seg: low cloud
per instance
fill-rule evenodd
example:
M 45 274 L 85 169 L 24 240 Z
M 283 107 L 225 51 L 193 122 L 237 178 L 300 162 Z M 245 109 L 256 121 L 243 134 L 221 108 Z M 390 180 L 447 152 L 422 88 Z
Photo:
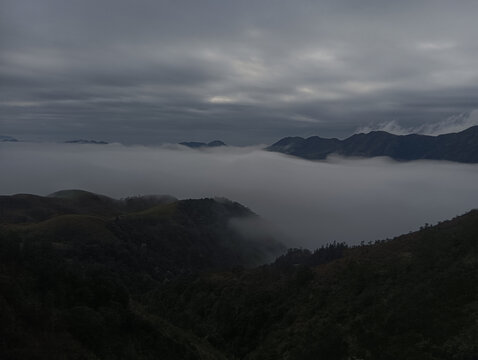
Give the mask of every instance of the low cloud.
M 474 110 L 470 112 L 460 113 L 449 117 L 444 120 L 410 127 L 402 126 L 398 121 L 394 120 L 386 122 L 382 122 L 362 127 L 357 130 L 356 133 L 368 133 L 372 131 L 384 131 L 398 135 L 405 135 L 413 133 L 427 135 L 434 135 L 434 136 L 443 134 L 460 132 L 470 127 L 478 125 L 478 110 Z
M 478 206 L 478 165 L 461 164 L 436 161 L 422 161 L 399 163 L 383 158 L 356 160 L 334 158 L 321 162 L 313 162 L 264 151 L 257 147 L 241 148 L 221 148 L 198 151 L 176 146 L 163 147 L 123 146 L 118 144 L 92 145 L 34 143 L 0 143 L 0 163 L 2 171 L 0 186 L 2 194 L 29 193 L 45 195 L 61 189 L 78 188 L 108 195 L 117 198 L 142 194 L 170 194 L 179 198 L 226 197 L 239 202 L 252 209 L 274 226 L 288 245 L 314 248 L 331 241 L 345 241 L 351 244 L 390 237 L 418 229 L 421 225 L 447 219 Z

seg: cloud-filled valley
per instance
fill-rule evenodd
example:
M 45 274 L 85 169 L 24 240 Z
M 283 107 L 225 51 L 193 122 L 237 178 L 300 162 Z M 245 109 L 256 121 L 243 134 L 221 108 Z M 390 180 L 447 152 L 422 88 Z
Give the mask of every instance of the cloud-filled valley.
M 226 197 L 244 204 L 270 222 L 288 246 L 317 247 L 330 241 L 344 241 L 351 243 L 387 238 L 414 230 L 426 223 L 433 223 L 458 215 L 478 206 L 478 194 L 475 187 L 478 182 L 478 166 L 436 161 L 393 162 L 385 158 L 365 159 L 330 158 L 326 161 L 312 162 L 262 150 L 258 147 L 193 150 L 174 145 L 159 147 L 125 146 L 117 144 L 101 145 L 88 145 L 41 143 L 1 143 L 0 148 L 0 161 L 2 168 L 0 183 L 2 194 L 26 193 L 45 195 L 61 189 L 78 188 L 118 198 L 142 194 L 169 194 L 179 198 Z

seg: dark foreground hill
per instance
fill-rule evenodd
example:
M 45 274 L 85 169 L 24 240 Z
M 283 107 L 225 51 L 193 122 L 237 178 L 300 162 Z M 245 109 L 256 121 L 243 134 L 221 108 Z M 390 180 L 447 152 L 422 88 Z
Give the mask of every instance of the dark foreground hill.
M 94 251 L 87 255 L 92 258 L 106 256 L 118 259 L 121 253 L 131 260 L 131 265 L 139 260 L 130 257 L 141 255 L 141 267 L 149 264 L 159 276 L 169 275 L 207 269 L 224 269 L 235 266 L 257 265 L 272 259 L 282 251 L 283 247 L 272 239 L 258 236 L 252 239 L 244 236 L 248 231 L 248 226 L 254 226 L 261 221 L 253 212 L 238 203 L 223 199 L 178 200 L 170 196 L 140 196 L 117 200 L 101 195 L 79 190 L 67 190 L 54 193 L 46 197 L 24 194 L 9 196 L 0 196 L 0 222 L 3 232 L 10 231 L 23 239 L 30 239 L 32 244 L 49 243 L 59 243 L 60 248 L 75 252 L 85 246 L 85 242 L 90 242 L 90 246 Z M 94 252 L 101 249 L 104 253 Z
M 155 206 L 171 203 L 178 200 L 170 195 L 159 195 L 131 197 L 120 200 L 113 199 L 106 196 L 81 190 L 62 190 L 45 197 L 27 194 L 19 194 L 11 196 L 0 196 L 0 224 L 11 223 L 30 223 L 43 221 L 61 215 L 90 215 L 104 217 L 106 218 L 131 212 L 145 210 Z
M 226 200 L 170 200 L 148 207 L 138 197 L 133 209 L 121 201 L 85 192 L 66 191 L 47 198 L 24 195 L 0 198 L 0 359 L 348 359 L 452 359 L 471 360 L 477 358 L 478 310 L 478 211 L 387 241 L 351 248 L 343 244 L 332 244 L 313 252 L 294 248 L 271 264 L 253 268 L 232 265 L 250 265 L 283 248 L 269 239 L 249 239 L 240 234 L 230 220 L 256 218 L 246 207 Z
M 478 359 L 478 210 L 463 216 L 433 227 L 426 226 L 419 231 L 390 240 L 348 249 L 344 244 L 333 244 L 312 253 L 306 250 L 294 249 L 270 265 L 247 271 L 213 274 L 191 281 L 170 282 L 149 295 L 150 312 L 160 314 L 179 326 L 193 330 L 195 334 L 207 338 L 209 342 L 232 359 L 394 359 Z
M 356 134 L 344 140 L 323 138 L 315 136 L 304 139 L 300 137 L 290 137 L 284 138 L 268 147 L 269 151 L 279 152 L 311 160 L 323 159 L 332 154 L 354 157 L 369 157 L 386 156 L 396 160 L 404 161 L 424 159 L 435 160 L 444 160 L 468 163 L 478 163 L 478 125 L 458 133 L 453 133 L 436 136 L 430 136 L 414 134 L 406 135 L 396 135 L 381 131 L 375 131 L 365 134 Z
M 224 199 L 178 200 L 168 197 L 138 197 L 119 200 L 78 190 L 57 192 L 47 197 L 20 195 L 0 197 L 0 359 L 220 359 L 225 358 L 207 343 L 187 330 L 181 330 L 155 314 L 146 312 L 142 298 L 165 282 L 204 271 L 223 271 L 233 267 L 255 265 L 269 261 L 284 251 L 283 246 L 272 239 L 263 237 L 247 238 L 239 231 L 252 220 L 256 226 L 259 218 L 243 205 Z

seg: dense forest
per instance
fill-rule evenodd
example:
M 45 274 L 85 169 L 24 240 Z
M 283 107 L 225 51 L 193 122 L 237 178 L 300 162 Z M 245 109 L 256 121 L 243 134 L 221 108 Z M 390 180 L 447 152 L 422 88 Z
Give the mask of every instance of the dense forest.
M 342 243 L 331 243 L 316 250 L 288 249 L 269 237 L 248 238 L 230 220 L 258 218 L 255 214 L 240 204 L 223 199 L 179 200 L 169 197 L 137 197 L 119 200 L 80 191 L 64 191 L 45 197 L 22 195 L 0 197 L 0 359 L 428 359 L 478 359 L 478 211 L 392 239 L 352 247 Z

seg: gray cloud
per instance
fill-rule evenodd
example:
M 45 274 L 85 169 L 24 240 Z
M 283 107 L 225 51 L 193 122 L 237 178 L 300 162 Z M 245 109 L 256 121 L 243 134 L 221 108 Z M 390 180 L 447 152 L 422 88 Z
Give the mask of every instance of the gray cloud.
M 458 132 L 462 131 L 470 127 L 478 125 L 478 110 L 467 113 L 463 113 L 452 116 L 442 121 L 416 126 L 408 127 L 401 126 L 398 122 L 393 120 L 359 128 L 356 132 L 359 133 L 367 133 L 371 131 L 387 131 L 387 132 L 399 135 L 403 135 L 415 133 L 434 136 L 444 134 Z
M 225 197 L 243 203 L 274 225 L 290 245 L 313 247 L 332 241 L 345 241 L 352 243 L 387 238 L 417 229 L 426 222 L 431 223 L 450 218 L 477 207 L 478 166 L 444 162 L 430 162 L 422 161 L 398 163 L 384 159 L 350 160 L 332 158 L 325 162 L 312 162 L 264 151 L 254 147 L 244 148 L 224 148 L 202 151 L 191 150 L 177 145 L 158 147 L 110 145 L 90 145 L 31 143 L 0 143 L 0 162 L 2 166 L 0 185 L 3 194 L 32 193 L 43 195 L 62 189 L 77 188 L 105 194 L 117 198 L 141 194 L 170 194 L 180 198 Z
M 0 132 L 29 139 L 61 139 L 87 136 L 129 143 L 156 143 L 186 140 L 208 140 L 216 136 L 235 144 L 269 143 L 284 135 L 303 135 L 346 136 L 358 128 L 393 121 L 406 128 L 430 125 L 478 108 L 478 47 L 474 38 L 477 30 L 475 18 L 478 8 L 476 1 L 402 1 L 396 4 L 376 0 L 358 1 L 218 1 L 87 0 L 79 1 L 41 0 L 4 0 L 0 6 L 0 80 L 1 86 L 0 117 Z

